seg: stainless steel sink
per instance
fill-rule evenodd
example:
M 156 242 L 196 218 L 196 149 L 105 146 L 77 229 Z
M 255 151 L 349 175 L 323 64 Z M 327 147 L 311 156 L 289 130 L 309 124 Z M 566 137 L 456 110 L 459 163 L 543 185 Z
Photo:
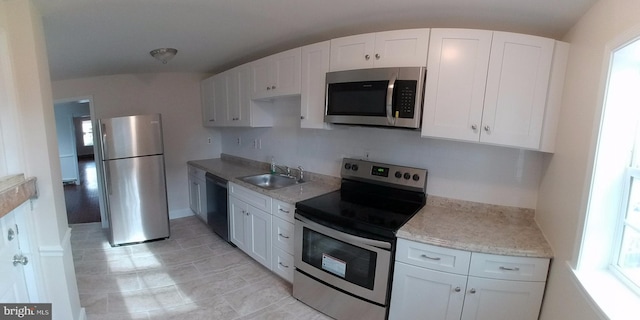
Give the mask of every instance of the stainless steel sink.
M 295 177 L 290 177 L 281 175 L 273 174 L 265 173 L 267 174 L 262 174 L 238 178 L 243 181 L 262 188 L 271 190 L 276 189 L 282 188 L 302 183 L 297 181 Z

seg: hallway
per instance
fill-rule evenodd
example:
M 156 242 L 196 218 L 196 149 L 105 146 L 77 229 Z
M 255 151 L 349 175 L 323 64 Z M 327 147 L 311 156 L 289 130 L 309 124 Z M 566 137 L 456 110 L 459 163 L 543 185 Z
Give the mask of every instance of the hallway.
M 68 221 L 69 224 L 97 222 L 101 222 L 99 203 L 99 194 L 95 160 L 91 157 L 81 157 L 77 160 L 80 173 L 80 185 L 70 184 L 64 186 L 64 190 Z

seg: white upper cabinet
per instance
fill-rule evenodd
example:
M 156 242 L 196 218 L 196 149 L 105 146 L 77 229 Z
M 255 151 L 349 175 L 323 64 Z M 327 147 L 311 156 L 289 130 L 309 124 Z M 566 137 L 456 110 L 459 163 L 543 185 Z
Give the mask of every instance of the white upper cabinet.
M 264 110 L 263 106 L 255 105 L 251 103 L 251 70 L 249 64 L 244 64 L 206 79 L 201 82 L 204 126 L 213 127 L 230 127 L 235 126 L 256 127 L 271 126 L 273 120 L 270 114 Z
M 324 122 L 325 104 L 325 84 L 326 74 L 329 70 L 330 41 L 326 41 L 306 46 L 301 48 L 301 128 L 313 128 L 325 129 L 330 126 Z
M 485 103 L 482 122 L 482 132 L 481 141 L 494 144 L 516 146 L 535 149 L 539 149 L 544 117 L 555 41 L 551 39 L 527 35 L 499 32 L 494 32 L 485 97 Z
M 553 109 L 558 107 L 547 95 L 550 85 L 563 82 L 556 79 L 564 77 L 565 62 L 553 66 L 562 72 L 552 71 L 553 60 L 565 61 L 566 50 L 555 50 L 556 40 L 527 35 L 479 30 L 453 29 L 432 29 L 431 37 L 422 127 L 422 136 L 471 141 L 545 151 L 553 151 L 545 148 L 542 140 L 543 130 L 555 130 L 551 124 Z M 565 45 L 558 42 L 559 49 Z
M 202 107 L 203 113 L 203 125 L 209 127 L 218 126 L 223 124 L 226 118 L 226 78 L 219 74 L 201 81 L 201 87 Z
M 422 136 L 438 137 L 478 142 L 479 136 L 479 128 L 482 117 L 487 73 L 493 32 L 482 30 L 454 29 L 432 29 L 431 33 L 430 48 L 428 57 L 422 128 Z
M 386 67 L 425 66 L 429 40 L 429 29 L 407 29 L 350 36 L 331 40 L 330 71 L 337 71 L 355 69 Z
M 293 49 L 260 59 L 251 63 L 251 75 L 252 99 L 260 99 L 300 94 L 300 78 L 301 74 L 300 55 L 300 48 Z

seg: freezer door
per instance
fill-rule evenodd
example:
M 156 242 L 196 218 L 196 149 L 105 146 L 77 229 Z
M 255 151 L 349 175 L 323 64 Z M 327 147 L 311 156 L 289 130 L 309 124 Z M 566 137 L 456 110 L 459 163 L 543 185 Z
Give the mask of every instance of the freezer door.
M 103 119 L 99 120 L 99 125 L 100 135 L 102 139 L 102 159 L 107 160 L 141 156 L 163 154 L 163 148 L 161 118 L 160 114 L 155 114 L 151 115 L 142 115 Z
M 109 239 L 112 245 L 117 245 L 169 237 L 169 225 L 163 155 L 151 156 L 104 161 L 105 179 L 109 219 Z

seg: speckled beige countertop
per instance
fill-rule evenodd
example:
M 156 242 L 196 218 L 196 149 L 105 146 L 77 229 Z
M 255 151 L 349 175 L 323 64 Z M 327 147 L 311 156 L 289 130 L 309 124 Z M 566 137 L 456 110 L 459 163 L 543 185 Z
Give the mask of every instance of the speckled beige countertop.
M 427 205 L 398 231 L 397 236 L 405 239 L 445 247 L 475 252 L 504 255 L 549 258 L 553 258 L 553 252 L 534 219 L 534 210 L 483 204 L 449 199 L 428 195 Z
M 264 189 L 245 182 L 237 178 L 269 172 L 269 164 L 232 156 L 230 155 L 222 154 L 221 158 L 188 161 L 187 164 L 201 169 L 227 180 L 257 192 L 288 203 L 294 203 L 340 189 L 340 178 L 333 177 L 317 174 L 310 172 L 305 172 L 305 183 L 300 184 L 273 190 Z

